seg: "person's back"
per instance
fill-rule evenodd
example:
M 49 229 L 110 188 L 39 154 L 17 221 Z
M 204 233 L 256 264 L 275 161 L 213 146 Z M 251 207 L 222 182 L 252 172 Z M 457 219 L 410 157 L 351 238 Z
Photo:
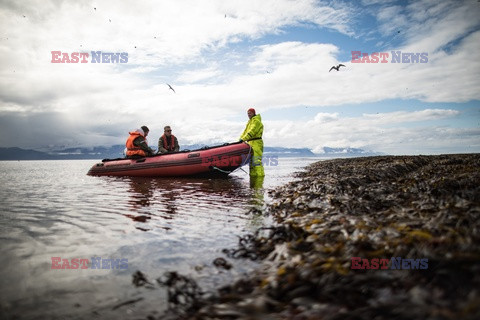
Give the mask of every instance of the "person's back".
M 149 132 L 149 127 L 143 126 L 141 128 L 134 131 L 130 132 L 126 142 L 126 157 L 131 159 L 144 157 L 155 154 L 154 152 L 148 145 L 146 138 Z

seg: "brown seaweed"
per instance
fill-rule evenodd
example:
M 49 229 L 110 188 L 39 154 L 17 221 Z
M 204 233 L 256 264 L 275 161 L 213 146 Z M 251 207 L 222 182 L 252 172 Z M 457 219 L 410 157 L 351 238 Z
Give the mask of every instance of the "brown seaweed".
M 270 193 L 274 201 L 267 208 L 267 213 L 275 217 L 276 225 L 241 238 L 237 248 L 224 250 L 229 258 L 262 259 L 263 268 L 249 278 L 220 289 L 217 300 L 207 303 L 192 316 L 204 319 L 370 319 L 412 318 L 433 319 L 479 318 L 480 314 L 480 248 L 480 154 L 462 155 L 379 157 L 331 160 L 315 163 L 298 175 L 298 180 Z M 391 261 L 388 269 L 351 270 L 352 257 L 387 259 L 398 257 L 405 259 L 428 259 L 428 269 L 391 270 Z
M 298 175 L 298 179 L 283 187 L 270 192 L 273 201 L 267 206 L 264 213 L 274 216 L 275 224 L 240 238 L 238 247 L 224 250 L 228 258 L 260 260 L 262 265 L 256 272 L 218 290 L 217 294 L 205 296 L 197 286 L 178 275 L 171 276 L 184 282 L 185 289 L 171 281 L 163 283 L 176 288 L 169 297 L 175 301 L 177 291 L 190 291 L 188 309 L 176 314 L 183 319 L 434 319 L 475 319 L 480 318 L 480 163 L 480 155 L 476 154 L 430 156 L 389 156 L 333 160 L 317 162 Z M 425 259 L 425 268 L 392 268 L 393 259 Z M 352 269 L 354 257 L 361 259 L 363 267 L 370 267 L 369 261 L 384 261 L 384 268 Z

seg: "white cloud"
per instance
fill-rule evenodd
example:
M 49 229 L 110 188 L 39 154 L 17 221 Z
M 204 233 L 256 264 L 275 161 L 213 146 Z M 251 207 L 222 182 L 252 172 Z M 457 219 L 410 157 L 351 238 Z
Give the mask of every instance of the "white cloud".
M 436 1 L 422 0 L 413 2 L 402 9 L 394 9 L 391 16 L 379 16 L 380 28 L 384 30 L 391 30 L 392 25 L 399 29 L 400 32 L 406 36 L 407 48 L 415 49 L 415 51 L 434 53 L 449 44 L 453 41 L 461 39 L 467 34 L 478 29 L 478 17 L 480 13 L 480 6 L 476 3 L 472 1 Z
M 378 125 L 383 124 L 387 125 L 388 124 L 400 123 L 415 122 L 435 120 L 446 118 L 453 117 L 460 114 L 460 112 L 456 110 L 432 109 L 425 109 L 425 110 L 409 112 L 403 111 L 392 112 L 388 113 L 370 114 L 364 114 L 363 117 L 365 119 L 369 122 Z
M 480 99 L 479 82 L 480 61 L 472 56 L 480 50 L 480 31 L 473 31 L 477 25 L 478 5 L 464 2 L 457 6 L 455 1 L 444 4 L 420 1 L 401 8 L 388 4 L 378 8 L 379 29 L 388 34 L 401 27 L 407 43 L 398 49 L 407 52 L 429 52 L 429 62 L 424 64 L 354 64 L 343 60 L 347 67 L 338 71 L 327 72 L 347 48 L 339 44 L 323 43 L 321 36 L 312 43 L 296 41 L 272 42 L 267 36 L 285 33 L 288 27 L 306 28 L 327 28 L 343 37 L 354 36 L 356 14 L 349 4 L 305 0 L 233 1 L 104 1 L 94 4 L 83 2 L 51 1 L 0 3 L 0 114 L 4 131 L 16 125 L 28 125 L 38 127 L 16 141 L 27 147 L 34 147 L 46 140 L 72 146 L 123 143 L 127 131 L 144 124 L 152 127 L 152 138 L 166 123 L 171 124 L 185 142 L 234 140 L 243 127 L 246 106 L 257 106 L 262 112 L 271 109 L 281 110 L 301 106 L 337 106 L 395 99 L 415 99 L 428 102 L 463 102 Z M 386 113 L 350 119 L 357 127 L 352 131 L 338 113 L 320 113 L 307 125 L 312 127 L 311 136 L 322 135 L 315 127 L 327 128 L 332 135 L 324 138 L 333 146 L 382 146 L 371 142 L 377 139 L 394 148 L 396 139 L 395 131 L 383 128 L 384 124 L 397 124 L 417 118 L 417 122 L 456 116 L 455 111 L 422 110 L 415 113 Z M 126 65 L 92 64 L 50 64 L 52 49 L 66 52 L 99 50 L 111 52 L 128 52 L 129 61 Z M 295 121 L 272 122 L 264 133 L 268 142 L 289 141 L 294 146 L 318 147 L 318 138 L 304 139 Z M 49 127 L 62 129 L 62 135 L 40 134 Z M 3 137 L 0 146 L 14 141 Z M 174 86 L 176 94 L 167 88 L 167 82 Z M 380 139 L 385 132 L 390 132 L 385 141 Z M 372 7 L 375 1 L 363 1 Z M 404 135 L 412 139 L 406 128 Z
M 220 70 L 216 67 L 207 67 L 207 68 L 192 70 L 185 71 L 180 75 L 176 78 L 176 82 L 183 83 L 194 83 L 211 79 L 220 75 L 221 75 L 221 70 Z
M 338 120 L 339 116 L 339 114 L 337 113 L 317 113 L 313 121 L 315 123 L 324 123 L 333 121 Z
M 452 119 L 460 113 L 456 110 L 442 109 L 426 109 L 417 111 L 401 111 L 373 114 L 366 114 L 356 117 L 343 117 L 336 113 L 319 113 L 311 120 L 306 123 L 302 123 L 295 121 L 267 121 L 266 126 L 269 131 L 274 131 L 273 136 L 278 136 L 279 133 L 283 133 L 282 144 L 293 146 L 298 144 L 298 135 L 288 135 L 288 132 L 301 132 L 302 138 L 302 146 L 310 148 L 317 153 L 323 153 L 322 148 L 326 146 L 339 148 L 348 147 L 362 148 L 368 150 L 372 150 L 395 154 L 401 153 L 418 154 L 425 154 L 447 152 L 459 152 L 463 150 L 478 151 L 480 147 L 480 129 L 453 128 L 436 125 L 434 121 L 440 119 Z M 265 140 L 265 145 L 273 145 L 275 142 L 273 137 L 267 134 Z M 285 132 L 281 131 L 286 128 Z
M 377 14 L 377 18 L 381 23 L 380 31 L 385 35 L 388 35 L 396 33 L 400 30 L 403 30 L 405 26 L 408 26 L 408 22 L 407 19 L 403 13 L 403 9 L 401 6 L 393 5 L 392 6 L 384 7 L 380 8 Z
M 306 20 L 345 32 L 349 30 L 344 10 L 318 6 L 312 1 L 297 1 L 294 6 L 290 0 L 278 1 L 244 1 L 240 2 L 210 1 L 142 1 L 102 2 L 95 5 L 70 1 L 34 1 L 20 5 L 2 5 L 0 12 L 0 22 L 5 33 L 0 46 L 0 86 L 0 99 L 5 102 L 13 102 L 23 106 L 25 111 L 32 110 L 34 104 L 59 105 L 69 108 L 62 100 L 84 96 L 87 92 L 96 107 L 118 103 L 119 97 L 126 106 L 136 103 L 139 99 L 134 92 L 151 93 L 152 101 L 145 101 L 149 105 L 159 103 L 154 100 L 158 95 L 155 86 L 159 83 L 171 82 L 173 77 L 182 82 L 197 82 L 221 75 L 215 67 L 201 67 L 206 58 L 200 56 L 202 52 L 212 52 L 228 43 L 230 39 L 257 38 L 266 33 L 279 32 L 282 27 L 297 24 Z M 110 52 L 128 52 L 128 65 L 50 64 L 52 50 L 67 52 L 87 52 L 100 50 Z M 190 93 L 201 92 L 199 97 L 191 96 L 191 101 L 182 100 L 173 106 L 177 109 L 196 100 L 202 100 L 204 91 L 217 92 L 225 85 L 208 89 L 195 87 L 183 88 Z M 201 66 L 195 71 L 191 69 L 178 73 L 179 67 L 193 61 Z M 237 92 L 236 88 L 230 88 L 224 93 Z M 209 99 L 215 99 L 215 94 L 209 94 Z M 247 80 L 241 76 L 238 81 Z M 130 106 L 127 111 L 135 110 Z M 244 59 L 243 54 L 237 59 Z
M 386 4 L 397 1 L 395 0 L 361 0 L 362 4 L 367 5 L 382 5 Z

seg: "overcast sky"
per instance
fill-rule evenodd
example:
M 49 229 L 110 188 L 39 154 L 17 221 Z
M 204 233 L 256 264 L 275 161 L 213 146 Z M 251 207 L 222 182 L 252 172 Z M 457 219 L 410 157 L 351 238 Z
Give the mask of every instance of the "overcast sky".
M 318 153 L 325 147 L 354 147 L 394 154 L 430 154 L 480 151 L 480 4 L 477 0 L 463 1 L 376 1 L 251 0 L 75 1 L 66 0 L 10 1 L 0 0 L 0 147 L 18 147 L 44 150 L 49 147 L 85 147 L 124 144 L 129 132 L 145 124 L 150 128 L 149 142 L 155 147 L 165 125 L 171 125 L 181 145 L 196 143 L 231 142 L 237 140 L 247 121 L 246 109 L 254 107 L 263 118 L 265 146 L 307 147 Z M 52 51 L 90 53 L 86 63 L 52 63 Z M 352 63 L 352 51 L 390 53 L 386 63 Z M 91 51 L 129 54 L 127 63 L 92 63 Z M 423 54 L 428 61 L 421 63 L 401 62 L 392 64 L 392 51 Z M 331 67 L 340 63 L 346 66 L 329 72 Z

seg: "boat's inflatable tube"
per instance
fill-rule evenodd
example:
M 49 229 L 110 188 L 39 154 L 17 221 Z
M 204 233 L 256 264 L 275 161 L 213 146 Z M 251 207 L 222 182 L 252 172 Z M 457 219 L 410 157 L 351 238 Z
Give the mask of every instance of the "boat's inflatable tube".
M 93 165 L 87 174 L 93 176 L 133 176 L 156 177 L 189 176 L 210 176 L 227 175 L 236 169 L 248 163 L 251 153 L 251 148 L 246 142 L 236 142 L 238 143 L 225 144 L 220 146 L 208 147 L 191 151 L 187 150 L 175 153 L 162 154 L 138 159 L 106 159 L 99 163 Z

